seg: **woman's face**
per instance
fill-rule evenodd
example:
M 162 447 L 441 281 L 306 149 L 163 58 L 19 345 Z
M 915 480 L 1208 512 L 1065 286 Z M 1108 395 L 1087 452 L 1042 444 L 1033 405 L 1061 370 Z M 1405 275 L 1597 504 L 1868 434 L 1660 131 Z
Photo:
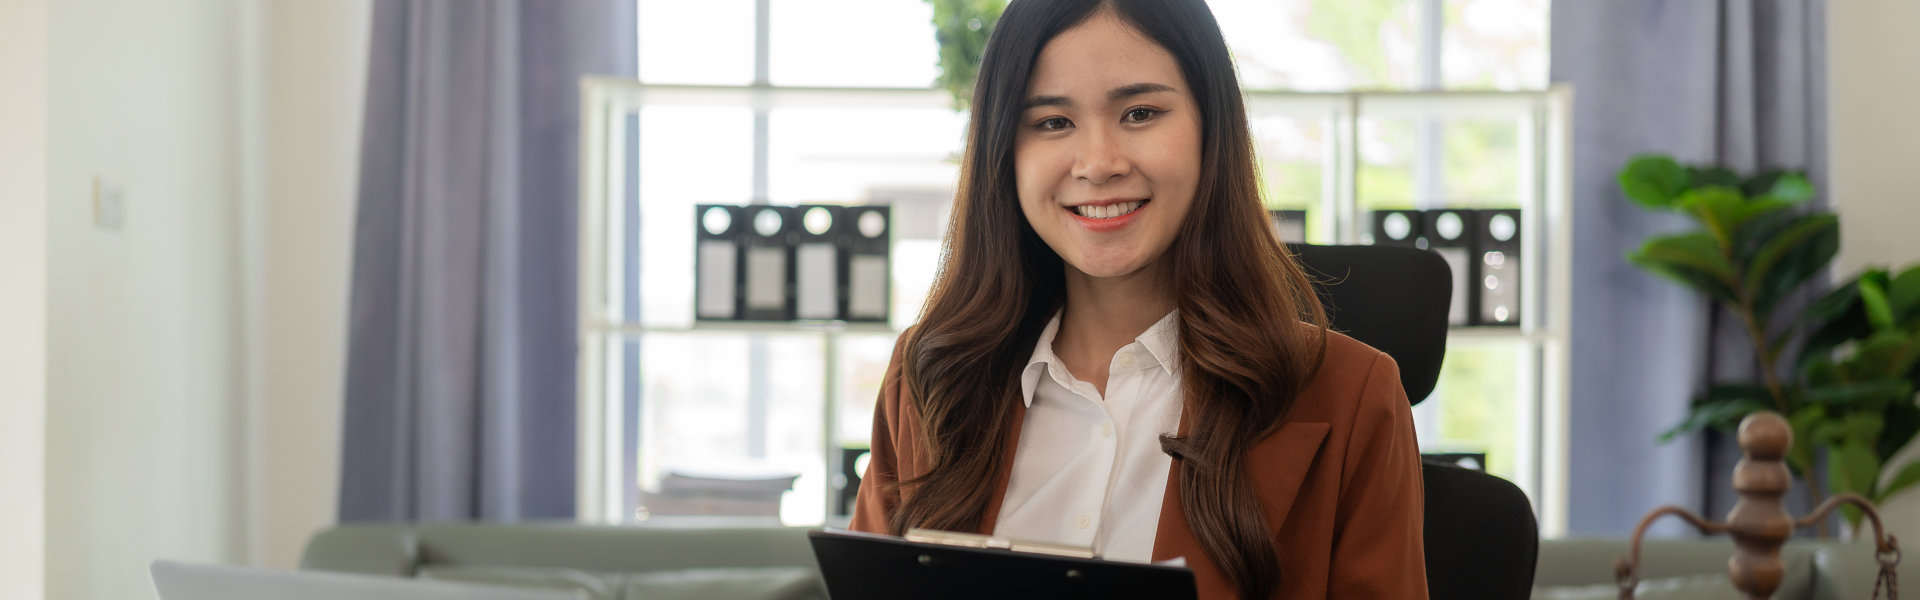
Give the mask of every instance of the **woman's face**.
M 1030 79 L 1014 150 L 1017 189 L 1023 214 L 1038 234 L 1071 269 L 1092 277 L 1120 277 L 1144 271 L 1169 248 L 1192 204 L 1199 176 L 1201 125 L 1197 107 L 1173 56 L 1105 8 L 1082 23 L 1056 36 L 1041 51 Z

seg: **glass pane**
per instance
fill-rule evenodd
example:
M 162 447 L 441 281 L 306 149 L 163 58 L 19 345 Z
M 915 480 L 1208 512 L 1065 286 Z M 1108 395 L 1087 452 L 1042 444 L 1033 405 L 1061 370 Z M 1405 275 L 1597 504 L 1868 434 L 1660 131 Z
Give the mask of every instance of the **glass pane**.
M 1523 165 L 1519 148 L 1520 119 L 1516 118 L 1454 118 L 1362 117 L 1359 122 L 1359 158 L 1358 203 L 1361 210 L 1451 207 L 1509 208 L 1519 206 Z
M 747 108 L 647 107 L 640 110 L 640 240 L 640 297 L 643 323 L 656 326 L 689 326 L 694 320 L 693 296 L 695 216 L 693 206 L 703 203 L 741 204 L 752 200 L 752 114 Z
M 674 84 L 745 85 L 753 80 L 755 39 L 755 0 L 640 0 L 638 7 L 639 78 L 646 83 Z
M 950 198 L 956 181 L 965 123 L 964 115 L 948 109 L 855 109 L 775 108 L 769 115 L 769 197 L 775 203 L 826 202 L 864 202 L 879 196 L 912 190 Z
M 1415 172 L 1420 156 L 1418 124 L 1414 119 L 1397 118 L 1361 117 L 1358 122 L 1358 166 L 1356 196 L 1359 209 L 1363 211 L 1381 209 L 1415 209 L 1418 186 Z
M 1488 340 L 1483 343 L 1454 344 L 1449 347 L 1438 383 L 1432 396 L 1413 408 L 1417 434 L 1422 452 L 1450 452 L 1485 453 L 1487 472 L 1512 480 L 1518 477 L 1518 454 L 1523 448 L 1519 435 L 1527 429 L 1520 424 L 1519 393 L 1524 383 L 1521 375 L 1522 353 L 1527 342 L 1515 340 Z
M 1326 119 L 1254 114 L 1250 116 L 1250 126 L 1254 140 L 1257 165 L 1261 178 L 1261 195 L 1267 209 L 1308 210 L 1305 240 L 1286 239 L 1287 242 L 1331 241 L 1331 235 L 1324 235 L 1319 224 L 1322 220 L 1316 212 L 1323 209 L 1322 201 L 1331 192 L 1326 188 L 1330 183 L 1327 158 L 1331 141 Z
M 779 500 L 778 515 L 786 524 L 818 524 L 824 515 L 825 480 L 821 422 L 823 384 L 822 337 L 808 334 L 753 334 L 718 332 L 694 332 L 673 334 L 653 333 L 641 338 L 643 392 L 641 405 L 638 485 L 647 493 L 674 496 L 660 484 L 667 473 L 725 479 L 748 479 L 797 476 L 790 491 Z M 669 500 L 643 495 L 642 503 L 655 517 L 679 514 L 740 514 L 741 504 L 725 502 L 701 504 L 699 495 L 682 494 Z M 755 389 L 759 389 L 766 412 L 754 415 Z M 757 337 L 762 339 L 760 360 L 755 360 Z M 765 369 L 756 374 L 755 361 Z
M 1286 89 L 1308 91 L 1340 91 L 1365 88 L 1412 88 L 1417 79 L 1415 11 L 1411 0 L 1208 0 L 1235 57 L 1243 86 L 1258 89 Z
M 1450 119 L 1441 125 L 1442 148 L 1441 199 L 1448 206 L 1487 208 L 1511 208 L 1519 206 L 1523 168 L 1518 143 L 1521 122 L 1517 119 Z
M 839 422 L 838 439 L 842 444 L 852 447 L 864 447 L 870 442 L 873 417 L 883 381 L 897 337 L 893 335 L 846 334 L 842 337 L 841 348 L 841 396 L 838 411 Z
M 1549 0 L 1448 0 L 1444 8 L 1445 20 L 1441 51 L 1443 83 L 1447 88 L 1513 90 L 1544 89 L 1548 79 L 1548 50 Z
M 770 80 L 777 86 L 899 87 L 922 88 L 932 86 L 938 74 L 938 47 L 934 35 L 931 4 L 910 0 L 836 0 L 832 2 L 810 2 L 798 0 L 775 0 L 771 1 L 770 57 Z
M 904 328 L 914 321 L 933 280 L 957 178 L 966 115 L 946 109 L 775 109 L 769 116 L 769 195 L 775 203 L 870 203 L 890 205 L 893 221 L 893 327 Z

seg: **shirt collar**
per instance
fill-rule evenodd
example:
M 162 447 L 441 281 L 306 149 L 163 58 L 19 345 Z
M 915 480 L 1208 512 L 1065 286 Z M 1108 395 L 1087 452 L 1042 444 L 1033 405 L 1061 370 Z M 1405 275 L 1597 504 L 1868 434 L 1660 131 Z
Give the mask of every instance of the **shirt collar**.
M 1178 340 L 1179 326 L 1178 311 L 1174 310 L 1162 318 L 1135 339 L 1147 352 L 1160 368 L 1170 375 L 1174 373 L 1179 360 L 1179 345 Z M 1022 372 L 1021 385 L 1023 403 L 1030 409 L 1041 377 L 1045 375 L 1050 365 L 1061 365 L 1060 361 L 1053 351 L 1052 346 L 1059 328 L 1062 312 L 1057 310 L 1043 330 L 1035 344 L 1027 364 Z

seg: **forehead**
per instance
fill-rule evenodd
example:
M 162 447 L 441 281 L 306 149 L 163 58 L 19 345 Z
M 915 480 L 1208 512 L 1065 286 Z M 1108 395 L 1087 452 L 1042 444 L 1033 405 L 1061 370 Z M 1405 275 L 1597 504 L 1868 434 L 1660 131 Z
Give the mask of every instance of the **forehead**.
M 1101 9 L 1079 24 L 1062 32 L 1047 43 L 1038 56 L 1028 87 L 1030 94 L 1073 96 L 1104 94 L 1112 88 L 1138 83 L 1160 83 L 1184 91 L 1184 82 L 1177 63 L 1172 54 L 1113 13 L 1111 9 Z

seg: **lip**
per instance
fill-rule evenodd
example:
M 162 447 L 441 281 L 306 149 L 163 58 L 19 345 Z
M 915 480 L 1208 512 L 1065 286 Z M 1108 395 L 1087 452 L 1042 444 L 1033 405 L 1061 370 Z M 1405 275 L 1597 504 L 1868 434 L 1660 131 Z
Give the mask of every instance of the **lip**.
M 1071 206 L 1063 207 L 1063 211 L 1082 227 L 1094 233 L 1104 233 L 1116 231 L 1123 228 L 1153 206 L 1150 198 L 1140 198 L 1138 199 L 1106 199 L 1088 202 Z M 1143 201 L 1142 206 L 1130 213 L 1110 219 L 1097 219 L 1081 216 L 1074 209 L 1080 206 L 1104 206 L 1130 201 Z
M 1076 208 L 1082 206 L 1105 206 L 1127 202 L 1136 201 L 1140 201 L 1144 202 L 1150 200 L 1150 198 L 1142 197 L 1133 197 L 1131 198 L 1114 198 L 1100 199 L 1067 206 L 1067 208 Z

